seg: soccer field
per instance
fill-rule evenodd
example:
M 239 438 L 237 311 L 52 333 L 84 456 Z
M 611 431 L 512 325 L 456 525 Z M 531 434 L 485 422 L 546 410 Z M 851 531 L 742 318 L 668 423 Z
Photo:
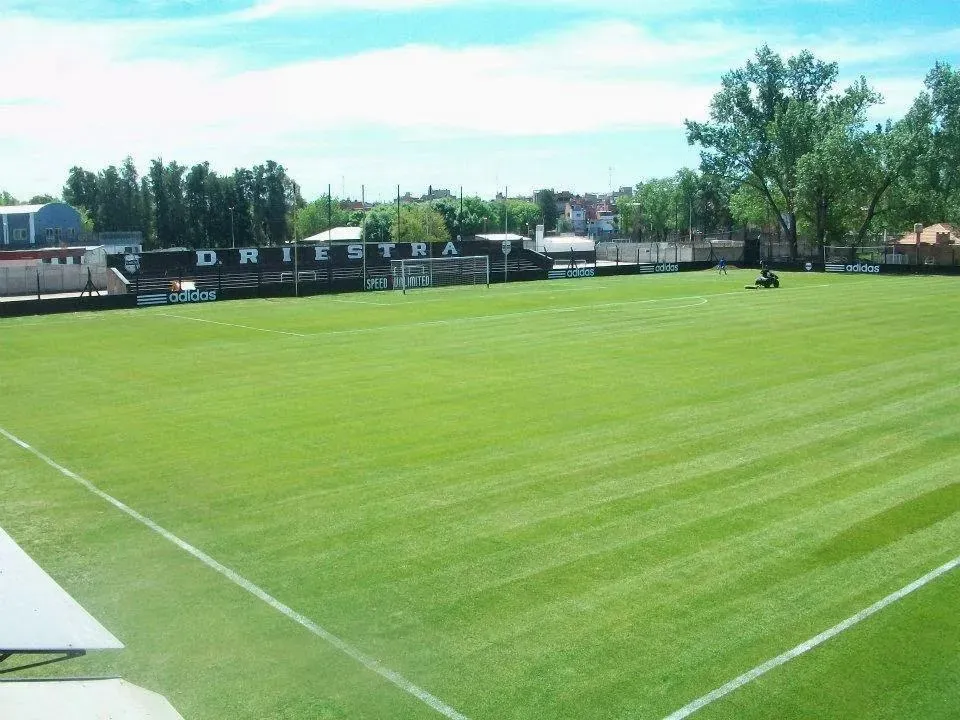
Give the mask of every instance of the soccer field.
M 735 271 L 587 279 L 440 290 L 245 301 L 0 321 L 0 526 L 128 647 L 38 669 L 36 676 L 115 674 L 166 695 L 187 720 L 257 718 L 663 718 L 960 557 L 960 279 L 783 273 L 780 290 L 746 291 L 755 272 Z M 956 718 L 960 713 L 960 569 L 946 570 L 827 641 L 699 708 L 696 718 Z M 84 483 L 140 514 L 136 519 Z

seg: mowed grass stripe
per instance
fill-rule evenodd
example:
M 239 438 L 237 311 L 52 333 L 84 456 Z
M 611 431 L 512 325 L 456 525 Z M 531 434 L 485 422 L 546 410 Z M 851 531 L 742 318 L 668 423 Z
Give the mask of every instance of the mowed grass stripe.
M 921 499 L 939 497 L 956 471 L 957 394 L 948 380 L 958 371 L 957 335 L 940 310 L 954 286 L 939 279 L 829 278 L 791 274 L 785 293 L 739 292 L 744 278 L 703 277 L 625 278 L 577 291 L 576 312 L 542 312 L 474 322 L 471 316 L 565 307 L 571 296 L 543 292 L 500 298 L 469 292 L 445 294 L 445 302 L 328 310 L 323 298 L 282 303 L 232 303 L 189 310 L 212 319 L 304 333 L 388 324 L 377 332 L 301 340 L 192 323 L 158 323 L 146 316 L 95 335 L 85 331 L 18 340 L 23 357 L 42 358 L 46 343 L 73 342 L 82 367 L 103 356 L 104 345 L 122 337 L 128 366 L 113 360 L 58 401 L 81 424 L 99 423 L 101 438 L 52 432 L 30 403 L 56 402 L 54 388 L 32 388 L 19 373 L 9 387 L 22 401 L 17 420 L 83 464 L 84 472 L 284 599 L 419 680 L 472 717 L 661 716 L 795 642 L 799 642 L 935 566 L 960 533 L 954 516 L 942 517 Z M 124 378 L 97 407 L 82 400 L 109 384 L 114 372 Z M 873 516 L 898 518 L 888 536 L 869 528 Z M 129 438 L 145 438 L 133 447 L 147 463 L 115 450 Z M 658 311 L 692 296 L 708 297 L 707 304 Z M 893 292 L 924 299 L 901 308 Z M 859 546 L 851 555 L 832 554 L 823 548 Z M 409 328 L 422 319 L 448 319 L 448 323 Z M 904 517 L 883 515 L 903 505 Z

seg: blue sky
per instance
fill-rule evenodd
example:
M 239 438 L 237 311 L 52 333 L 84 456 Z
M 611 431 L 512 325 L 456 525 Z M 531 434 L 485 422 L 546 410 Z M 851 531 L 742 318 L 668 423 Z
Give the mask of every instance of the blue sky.
M 337 193 L 387 199 L 397 188 L 424 193 L 428 185 L 490 196 L 507 185 L 513 195 L 545 186 L 598 192 L 698 164 L 697 152 L 684 141 L 683 118 L 702 118 L 723 71 L 742 65 L 764 41 L 786 56 L 806 47 L 825 60 L 839 61 L 842 83 L 863 74 L 888 100 L 874 118 L 899 117 L 922 87 L 922 78 L 937 59 L 960 65 L 960 16 L 953 1 L 927 0 L 921 4 L 869 0 L 608 0 L 600 4 L 569 0 L 165 0 L 0 0 L 0 62 L 4 71 L 0 105 L 0 187 L 20 196 L 59 191 L 71 165 L 98 169 L 132 155 L 143 171 L 155 156 L 189 165 L 206 159 L 220 172 L 273 159 L 286 166 L 308 199 L 324 193 L 329 182 Z

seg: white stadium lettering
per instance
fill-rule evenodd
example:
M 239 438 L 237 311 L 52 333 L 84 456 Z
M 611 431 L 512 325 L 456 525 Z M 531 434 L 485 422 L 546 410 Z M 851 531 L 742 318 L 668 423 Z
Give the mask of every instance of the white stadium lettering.
M 196 266 L 214 266 L 217 262 L 217 252 L 210 250 L 197 251 L 197 257 Z
M 186 291 L 187 290 L 177 293 L 170 293 L 168 297 L 169 303 L 190 303 L 214 301 L 217 299 L 217 291 L 202 291 L 198 290 Z

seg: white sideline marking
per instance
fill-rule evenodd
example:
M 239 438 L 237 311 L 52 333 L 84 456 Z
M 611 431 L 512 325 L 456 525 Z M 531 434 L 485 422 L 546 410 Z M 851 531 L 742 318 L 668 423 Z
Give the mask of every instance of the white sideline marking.
M 359 300 L 336 297 L 331 301 L 342 303 L 357 304 L 377 306 L 388 307 L 395 307 L 396 303 Z
M 415 685 L 397 672 L 393 671 L 270 595 L 264 590 L 200 550 L 165 529 L 150 519 L 100 489 L 82 477 L 51 459 L 27 443 L 0 427 L 0 434 L 66 476 L 179 547 L 257 598 L 327 642 L 341 652 L 387 680 L 451 720 L 470 720 L 435 696 Z
M 270 333 L 301 337 L 310 337 L 310 335 L 300 333 L 255 327 L 246 325 L 186 316 L 172 313 L 155 313 L 161 316 L 212 324 Z
M 683 707 L 666 717 L 665 720 L 683 720 L 704 707 L 725 696 L 772 670 L 807 652 L 880 611 L 937 578 L 960 566 L 960 557 L 957 557 L 906 586 L 823 632 L 776 657 L 769 660 Z

